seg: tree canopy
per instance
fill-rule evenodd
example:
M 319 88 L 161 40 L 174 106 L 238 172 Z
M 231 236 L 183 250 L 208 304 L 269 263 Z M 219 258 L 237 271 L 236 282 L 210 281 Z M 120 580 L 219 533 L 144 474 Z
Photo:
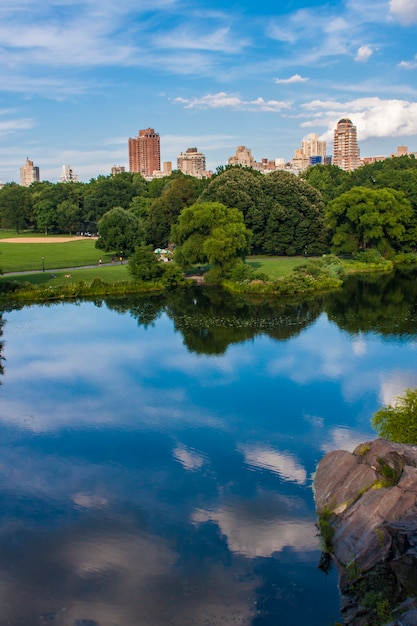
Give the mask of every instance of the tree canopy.
M 252 232 L 253 252 L 271 254 L 287 254 L 322 253 L 327 251 L 328 247 L 324 225 L 324 205 L 320 192 L 303 180 L 291 173 L 279 171 L 264 175 L 247 168 L 230 168 L 216 176 L 201 195 L 198 201 L 218 201 L 229 207 L 240 209 L 244 216 L 245 224 Z
M 140 227 L 140 223 L 133 213 L 127 211 L 121 207 L 115 207 L 106 213 L 99 222 L 99 238 L 96 242 L 96 247 L 106 251 L 115 251 L 124 255 L 132 253 L 135 249 L 144 239 L 144 234 Z
M 148 238 L 156 247 L 166 247 L 169 242 L 171 227 L 176 221 L 182 209 L 194 203 L 201 192 L 202 187 L 199 180 L 189 176 L 180 176 L 173 179 L 165 186 L 161 196 L 153 201 L 149 209 L 149 225 Z
M 172 239 L 177 246 L 175 253 L 175 259 L 185 270 L 196 264 L 203 264 L 207 263 L 217 266 L 223 276 L 231 268 L 237 259 L 245 256 L 249 249 L 251 234 L 244 224 L 243 214 L 239 209 L 229 208 L 218 202 L 196 203 L 189 207 L 182 210 L 177 222 L 172 229 Z
M 405 239 L 407 226 L 410 222 L 413 213 L 411 205 L 402 192 L 391 189 L 370 189 L 363 187 L 354 187 L 329 203 L 326 212 L 326 222 L 333 232 L 332 242 L 334 251 L 338 253 L 355 253 L 370 247 L 375 247 L 381 252 L 398 248 L 400 243 Z

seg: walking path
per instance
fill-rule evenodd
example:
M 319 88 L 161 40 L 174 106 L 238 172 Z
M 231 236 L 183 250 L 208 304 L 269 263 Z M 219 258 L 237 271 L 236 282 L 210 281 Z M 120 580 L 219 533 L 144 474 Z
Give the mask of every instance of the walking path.
M 49 274 L 59 272 L 66 272 L 69 270 L 75 271 L 74 270 L 90 269 L 107 266 L 114 266 L 121 263 L 113 263 L 109 262 L 107 263 L 103 263 L 100 265 L 96 264 L 92 265 L 79 266 L 73 267 L 66 267 L 54 268 L 48 269 L 43 272 L 39 269 L 35 270 L 31 270 L 11 272 L 3 272 L 2 276 L 13 276 L 33 274 L 47 273 Z M 123 261 L 123 265 L 125 265 L 127 261 Z

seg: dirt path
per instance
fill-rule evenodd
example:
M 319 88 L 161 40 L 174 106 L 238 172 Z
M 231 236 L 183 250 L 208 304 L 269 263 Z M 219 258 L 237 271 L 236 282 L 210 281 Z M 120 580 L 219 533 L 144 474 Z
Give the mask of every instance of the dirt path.
M 43 237 L 21 237 L 0 239 L 0 243 L 48 243 L 48 244 L 69 242 L 79 240 L 85 239 L 86 238 L 81 236 L 65 237 L 49 237 L 45 236 Z

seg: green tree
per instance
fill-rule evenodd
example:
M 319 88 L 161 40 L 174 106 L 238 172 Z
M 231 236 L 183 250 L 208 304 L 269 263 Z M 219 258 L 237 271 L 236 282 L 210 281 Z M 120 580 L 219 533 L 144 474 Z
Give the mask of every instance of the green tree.
M 398 396 L 392 404 L 387 404 L 374 413 L 371 422 L 373 427 L 380 437 L 396 442 L 403 443 L 417 444 L 417 388 L 412 389 L 408 388 L 403 395 Z
M 405 197 L 403 193 L 392 189 L 368 189 L 364 187 L 355 187 L 329 203 L 326 212 L 326 222 L 332 232 L 332 241 L 334 253 L 352 253 L 372 247 L 376 248 L 381 252 L 399 248 L 406 237 L 407 227 L 412 217 L 413 212 L 410 203 Z
M 268 254 L 282 254 L 286 255 L 307 254 L 318 254 L 328 251 L 327 234 L 324 223 L 324 204 L 320 192 L 304 181 L 291 173 L 276 171 L 266 176 L 263 183 L 264 195 L 264 204 L 266 215 L 263 248 Z
M 143 240 L 145 234 L 141 230 L 139 220 L 131 213 L 120 207 L 115 207 L 106 213 L 98 223 L 100 235 L 95 245 L 99 249 L 110 251 L 121 252 L 125 255 L 132 253 L 135 249 Z
M 328 251 L 327 234 L 324 224 L 324 205 L 320 192 L 303 180 L 288 172 L 275 172 L 265 175 L 248 168 L 234 168 L 227 168 L 216 176 L 201 195 L 199 201 L 217 201 L 231 208 L 239 208 L 243 213 L 246 227 L 252 231 L 252 242 L 254 251 L 258 253 L 294 255 L 308 253 L 322 253 Z
M 30 201 L 30 192 L 29 188 L 13 183 L 6 183 L 0 191 L 0 219 L 2 228 L 14 228 L 18 234 L 21 230 L 31 225 L 32 219 L 32 209 Z
M 245 226 L 242 212 L 234 208 L 229 208 L 218 202 L 195 203 L 190 207 L 183 209 L 176 224 L 172 227 L 172 239 L 177 245 L 175 256 L 180 265 L 186 269 L 197 263 L 208 263 L 217 267 L 220 277 L 226 276 L 231 270 L 237 259 L 242 258 L 247 254 L 250 244 L 251 233 Z
M 150 207 L 153 201 L 149 198 L 144 196 L 135 196 L 129 206 L 129 210 L 138 220 L 141 228 L 145 234 L 145 239 L 147 242 L 151 239 L 149 235 L 149 223 Z
M 96 179 L 92 179 L 86 188 L 84 198 L 85 219 L 97 222 L 102 218 L 105 213 L 116 207 L 120 207 L 127 209 L 134 196 L 138 194 L 132 181 L 132 175 L 126 172 L 111 176 L 100 176 Z
M 189 206 L 195 202 L 200 192 L 199 181 L 193 177 L 181 175 L 180 177 L 173 178 L 166 186 L 161 196 L 152 202 L 150 207 L 149 216 L 149 240 L 155 247 L 166 247 L 169 242 L 171 227 L 176 221 L 180 213 L 183 208 Z
M 128 266 L 128 271 L 136 280 L 143 281 L 150 281 L 159 280 L 162 276 L 164 272 L 163 262 L 159 261 L 157 256 L 154 252 L 152 246 L 142 243 L 136 247 L 135 252 L 130 256 Z
M 34 204 L 34 212 L 38 228 L 44 231 L 45 235 L 47 235 L 49 231 L 55 229 L 57 225 L 57 210 L 52 201 L 47 199 L 43 199 Z
M 70 200 L 64 200 L 57 205 L 57 224 L 60 231 L 72 233 L 81 230 L 81 226 L 83 221 L 83 215 L 82 208 L 76 203 Z
M 299 175 L 301 179 L 303 179 L 320 192 L 325 203 L 326 203 L 335 198 L 348 189 L 349 182 L 351 174 L 334 165 L 327 165 L 317 164 L 319 165 L 311 166 Z
M 263 184 L 264 180 L 263 175 L 253 169 L 233 166 L 226 166 L 223 171 L 220 167 L 217 174 L 198 198 L 198 202 L 219 202 L 230 208 L 236 208 L 242 211 L 246 226 L 253 232 L 252 244 L 255 251 L 263 251 L 264 232 L 266 219 L 266 215 L 263 198 L 264 194 Z

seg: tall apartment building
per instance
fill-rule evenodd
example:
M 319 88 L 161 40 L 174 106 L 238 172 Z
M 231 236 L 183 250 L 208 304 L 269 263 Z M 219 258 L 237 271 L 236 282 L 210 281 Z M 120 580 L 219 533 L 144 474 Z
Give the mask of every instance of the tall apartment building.
M 188 148 L 185 153 L 181 152 L 177 159 L 177 167 L 182 173 L 197 177 L 204 177 L 206 174 L 206 159 L 204 153 L 198 152 L 197 148 Z
M 346 118 L 342 118 L 337 124 L 334 134 L 333 164 L 347 171 L 351 171 L 357 168 L 361 165 L 360 152 L 357 141 L 357 130 L 350 119 Z
M 407 146 L 397 146 L 397 152 L 391 154 L 391 157 L 409 156 L 413 157 L 413 155 L 416 159 L 417 155 L 417 152 L 413 152 L 409 151 Z
M 302 140 L 301 149 L 296 149 L 292 163 L 293 168 L 302 170 L 306 169 L 309 165 L 325 162 L 326 152 L 326 142 L 318 139 L 318 133 L 311 133 Z
M 139 130 L 137 138 L 129 138 L 128 142 L 129 156 L 129 168 L 130 172 L 138 172 L 147 177 L 152 176 L 155 171 L 159 172 L 161 167 L 160 154 L 160 135 L 152 128 L 148 128 L 143 130 Z
M 123 166 L 113 165 L 111 168 L 111 175 L 114 176 L 118 174 L 126 172 L 125 171 L 125 167 Z
M 34 166 L 33 162 L 27 158 L 25 165 L 20 168 L 20 185 L 27 187 L 34 182 L 40 182 L 40 176 L 39 167 Z
M 255 161 L 251 153 L 251 150 L 243 146 L 238 146 L 236 151 L 236 155 L 232 157 L 229 157 L 228 162 L 229 165 L 238 165 L 250 167 L 254 167 Z
M 63 165 L 61 171 L 60 182 L 78 182 L 78 175 L 73 172 L 72 168 L 68 165 Z

